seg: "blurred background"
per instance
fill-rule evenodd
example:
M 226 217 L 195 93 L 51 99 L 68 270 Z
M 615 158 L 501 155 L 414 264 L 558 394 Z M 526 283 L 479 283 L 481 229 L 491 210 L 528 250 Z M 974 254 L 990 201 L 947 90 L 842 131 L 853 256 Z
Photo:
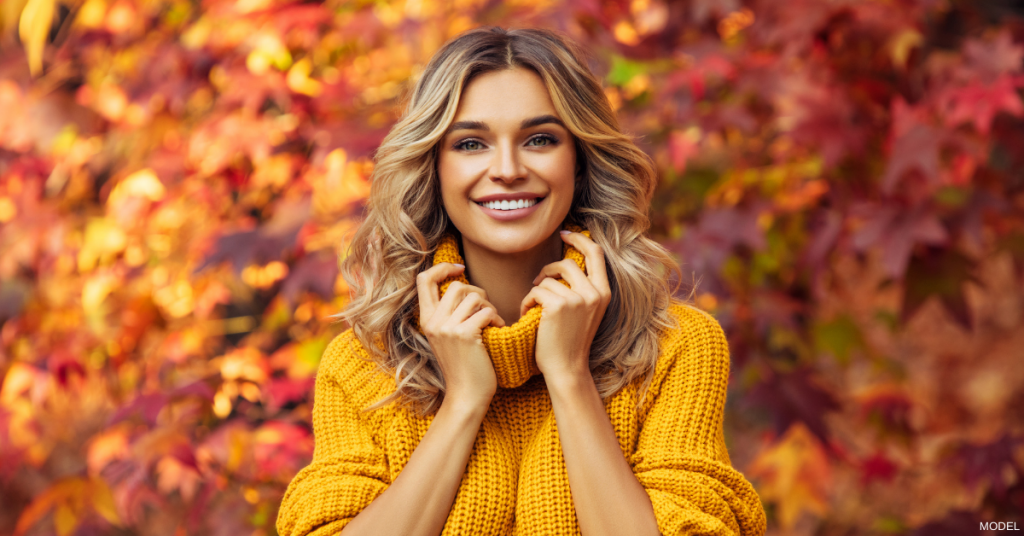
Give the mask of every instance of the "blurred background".
M 1024 522 L 1024 4 L 1010 1 L 928 0 L 455 1 L 117 0 L 3 0 L 0 17 L 0 535 L 272 535 L 279 501 L 289 480 L 312 457 L 311 394 L 318 361 L 328 341 L 346 327 L 329 318 L 345 305 L 349 290 L 338 275 L 339 243 L 360 221 L 377 147 L 430 56 L 446 40 L 477 25 L 538 26 L 560 30 L 584 44 L 626 131 L 657 161 L 662 179 L 652 209 L 652 235 L 677 255 L 696 303 L 719 319 L 729 336 L 733 366 L 725 426 L 734 464 L 754 482 L 766 507 L 772 535 L 978 535 L 980 521 Z

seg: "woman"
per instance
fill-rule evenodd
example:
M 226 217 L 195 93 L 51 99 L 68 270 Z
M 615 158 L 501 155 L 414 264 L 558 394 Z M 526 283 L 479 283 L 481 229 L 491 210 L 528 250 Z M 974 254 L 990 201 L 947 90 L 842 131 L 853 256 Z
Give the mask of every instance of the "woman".
M 644 236 L 656 175 L 648 158 L 622 133 L 600 86 L 572 44 L 550 31 L 494 29 L 473 30 L 446 44 L 431 61 L 416 86 L 407 111 L 382 144 L 377 156 L 367 217 L 357 233 L 342 268 L 356 296 L 343 315 L 353 327 L 336 338 L 324 354 L 317 377 L 313 418 L 316 445 L 313 462 L 296 476 L 283 499 L 277 526 L 280 534 L 410 535 L 463 534 L 593 535 L 763 534 L 766 518 L 754 489 L 730 464 L 721 430 L 729 364 L 724 334 L 711 316 L 671 299 L 668 276 L 678 269 L 663 248 Z

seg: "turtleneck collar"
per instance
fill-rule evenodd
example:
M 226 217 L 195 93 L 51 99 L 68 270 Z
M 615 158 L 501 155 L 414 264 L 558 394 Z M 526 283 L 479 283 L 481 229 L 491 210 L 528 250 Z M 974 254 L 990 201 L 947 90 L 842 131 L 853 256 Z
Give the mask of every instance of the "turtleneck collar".
M 535 358 L 536 335 L 541 316 L 541 308 L 538 304 L 532 308 L 515 323 L 504 327 L 486 327 L 482 334 L 483 342 L 492 360 L 497 378 L 498 386 L 502 388 L 515 388 L 521 386 L 534 375 L 539 374 Z M 442 238 L 434 254 L 433 265 L 446 262 L 450 263 L 465 264 L 459 252 L 458 238 L 451 233 Z M 586 268 L 583 254 L 569 244 L 563 244 L 563 259 L 571 259 L 586 273 Z M 444 280 L 439 287 L 441 297 L 453 281 L 469 284 L 463 273 L 458 276 Z M 590 232 L 575 225 L 566 225 L 566 229 L 583 234 L 590 238 Z M 568 286 L 564 279 L 557 280 Z

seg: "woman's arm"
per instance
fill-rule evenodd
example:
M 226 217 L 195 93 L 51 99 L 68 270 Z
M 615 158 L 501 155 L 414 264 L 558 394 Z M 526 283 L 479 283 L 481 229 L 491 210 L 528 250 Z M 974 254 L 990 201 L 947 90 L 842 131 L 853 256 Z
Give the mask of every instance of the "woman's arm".
M 590 347 L 611 297 L 602 249 L 585 234 L 562 231 L 562 239 L 585 256 L 586 273 L 573 261 L 567 259 L 545 266 L 534 281 L 535 286 L 522 302 L 523 312 L 536 303 L 543 305 L 543 314 L 537 340 L 537 360 L 550 394 L 577 519 L 583 536 L 618 535 L 659 535 L 659 529 L 651 501 L 626 460 L 589 369 Z
M 619 535 L 660 535 L 658 525 L 650 498 L 635 476 L 622 451 L 590 371 L 585 375 L 550 378 L 547 382 L 555 416 L 573 500 L 582 536 Z
M 439 409 L 428 430 L 404 467 L 389 488 L 378 497 L 347 525 L 341 533 L 345 536 L 372 535 L 438 535 L 442 531 L 469 459 L 477 432 L 486 412 L 487 406 L 446 400 Z
M 444 296 L 440 297 L 439 282 L 462 272 L 465 266 L 441 263 L 419 274 L 417 278 L 421 325 L 440 367 L 446 386 L 445 398 L 425 435 L 392 485 L 353 519 L 342 533 L 346 536 L 361 535 L 439 535 L 443 529 L 469 459 L 477 433 L 497 386 L 494 370 L 481 338 L 482 329 L 489 324 L 505 325 L 482 289 L 456 281 L 449 286 Z

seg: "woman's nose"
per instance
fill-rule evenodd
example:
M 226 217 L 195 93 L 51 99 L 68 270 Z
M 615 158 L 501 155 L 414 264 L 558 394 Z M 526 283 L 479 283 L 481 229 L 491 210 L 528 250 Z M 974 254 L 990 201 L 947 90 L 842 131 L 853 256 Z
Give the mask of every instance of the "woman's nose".
M 515 147 L 510 147 L 500 143 L 494 153 L 494 158 L 491 167 L 491 176 L 492 180 L 499 180 L 507 182 L 511 182 L 526 176 L 526 170 L 519 154 Z

